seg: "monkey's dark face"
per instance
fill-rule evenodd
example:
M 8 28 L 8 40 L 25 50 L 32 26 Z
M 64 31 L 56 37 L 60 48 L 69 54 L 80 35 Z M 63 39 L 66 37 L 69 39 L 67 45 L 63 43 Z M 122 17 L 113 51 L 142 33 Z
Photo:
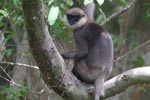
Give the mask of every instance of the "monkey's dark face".
M 83 15 L 76 15 L 66 14 L 67 18 L 68 21 L 70 25 L 74 25 L 75 24 L 83 17 L 85 16 Z
M 79 28 L 85 25 L 86 24 L 88 19 L 86 15 L 81 9 L 77 8 L 73 8 L 69 10 L 68 10 L 65 15 L 64 17 L 64 21 L 66 25 L 70 28 L 74 30 Z

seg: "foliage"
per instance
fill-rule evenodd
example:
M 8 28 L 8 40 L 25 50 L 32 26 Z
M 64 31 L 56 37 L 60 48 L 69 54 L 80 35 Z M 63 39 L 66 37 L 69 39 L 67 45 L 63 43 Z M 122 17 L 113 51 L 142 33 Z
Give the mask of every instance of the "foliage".
M 3 18 L 8 17 L 8 13 L 6 9 L 0 9 L 0 27 L 5 26 L 3 25 L 7 25 L 3 22 Z
M 57 2 L 53 0 L 46 0 L 44 1 L 47 6 L 50 7 L 50 10 L 48 14 L 48 19 L 49 25 L 54 25 L 57 19 L 58 19 L 58 15 L 60 15 L 60 17 L 62 17 L 61 14 L 62 13 L 64 12 L 62 11 L 67 9 L 67 6 L 71 6 L 73 3 L 73 1 L 71 0 L 66 0 L 65 2 L 61 1 L 57 1 Z M 62 10 L 59 10 L 60 9 Z
M 115 46 L 114 51 L 117 51 L 118 49 L 118 41 L 120 40 L 118 35 L 114 34 L 112 34 L 112 37 L 114 48 Z
M 3 5 L 0 3 L 0 7 L 2 5 L 2 7 L 0 9 L 0 30 L 2 30 L 5 36 L 5 38 L 4 43 L 10 47 L 3 51 L 0 51 L 0 53 L 4 53 L 7 58 L 11 58 L 10 57 L 13 53 L 15 51 L 16 45 L 13 45 L 9 46 L 12 41 L 11 42 L 12 38 L 16 43 L 16 41 L 19 43 L 18 41 L 22 40 L 22 38 L 19 38 L 24 34 L 26 34 L 22 11 L 21 4 L 20 0 L 7 0 L 7 2 Z M 44 12 L 47 19 L 47 22 L 50 28 L 49 30 L 52 37 L 53 37 L 54 41 L 61 43 L 65 43 L 68 45 L 72 45 L 73 41 L 72 36 L 68 33 L 70 33 L 70 30 L 64 25 L 63 20 L 65 11 L 74 5 L 75 1 L 75 0 L 43 0 L 44 4 Z M 120 10 L 128 4 L 128 0 L 105 0 L 105 3 L 104 0 L 76 0 L 78 2 L 77 3 L 86 5 L 92 2 L 96 2 L 96 9 L 95 13 L 96 17 L 95 18 L 96 22 L 100 24 L 104 19 L 104 17 L 99 10 L 99 8 L 101 8 L 107 18 L 109 16 L 113 13 Z M 118 43 L 120 40 L 120 33 L 121 25 L 125 19 L 124 16 L 118 16 L 110 22 L 109 21 L 109 25 L 105 25 L 104 27 L 109 31 L 112 36 L 114 47 L 115 52 L 119 51 Z M 0 100 L 6 100 L 4 96 L 8 93 L 12 94 L 12 97 L 8 99 L 7 100 L 14 100 L 17 98 L 24 97 L 25 93 L 26 95 L 26 90 L 19 89 L 24 93 L 19 93 L 13 92 L 17 90 L 16 89 L 11 87 L 9 88 L 1 86 L 0 89 Z M 135 67 L 140 67 L 144 65 L 145 61 L 143 57 L 141 56 L 137 56 L 136 58 L 131 61 L 132 66 Z M 143 18 L 144 21 L 150 21 L 150 3 L 146 3 L 144 7 L 147 7 L 145 14 Z M 124 35 L 126 40 L 136 33 L 137 33 L 138 29 L 132 29 L 132 30 Z M 25 54 L 29 53 L 26 50 L 24 54 Z M 6 0 L 2 0 L 3 3 Z M 131 43 L 134 44 L 136 43 Z
M 84 5 L 86 5 L 93 2 L 93 0 L 84 0 Z
M 20 98 L 21 98 L 25 100 L 25 96 L 27 92 L 27 89 L 22 87 L 16 87 L 18 88 L 14 87 L 10 87 L 0 86 L 0 100 L 16 100 Z M 6 95 L 9 94 L 10 97 L 7 97 L 6 99 Z M 19 91 L 21 92 L 18 92 Z
M 44 12 L 46 12 L 50 9 L 51 10 L 47 13 L 46 14 L 48 21 L 49 26 L 50 24 L 50 33 L 54 40 L 62 44 L 64 44 L 63 42 L 69 43 L 67 44 L 71 46 L 73 42 L 72 41 L 71 37 L 69 33 L 69 31 L 64 24 L 63 20 L 64 16 L 64 12 L 71 6 L 73 5 L 73 1 L 71 0 L 61 1 L 57 1 L 57 2 L 54 0 L 45 0 L 44 2 L 45 4 L 48 8 L 44 10 L 48 10 Z
M 101 6 L 104 2 L 104 0 L 97 0 L 98 4 Z
M 85 5 L 89 4 L 93 2 L 93 0 L 85 0 L 83 1 L 84 5 Z M 101 6 L 104 2 L 104 0 L 96 0 L 99 5 Z
M 144 66 L 145 62 L 145 61 L 142 56 L 138 56 L 133 60 L 131 62 L 134 68 L 135 67 L 140 67 Z
M 57 5 L 56 7 L 52 6 L 49 13 L 48 18 L 49 25 L 53 25 L 55 22 L 58 16 L 59 11 L 59 7 Z
M 14 43 L 11 42 L 14 41 L 15 43 L 23 39 L 19 37 L 25 33 L 23 31 L 24 27 L 23 16 L 22 11 L 21 4 L 20 0 L 9 0 L 5 3 L 1 3 L 3 4 L 0 9 L 0 28 L 3 32 L 5 37 L 4 42 L 6 45 L 7 46 L 6 51 L 0 51 L 2 54 L 2 52 L 5 53 L 6 57 L 6 59 L 10 57 L 15 50 L 16 47 L 15 47 Z M 2 0 L 2 2 L 6 2 L 4 1 Z
M 66 8 L 67 9 L 71 6 L 72 6 L 74 2 L 72 0 L 64 1 L 57 1 L 57 2 L 54 0 L 44 0 L 46 6 L 47 4 L 47 6 L 51 8 L 47 8 L 48 11 L 50 9 L 49 13 L 45 15 L 49 16 L 48 17 L 48 24 L 50 25 L 51 29 L 50 31 L 53 37 L 53 39 L 57 40 L 61 38 L 61 39 L 67 41 L 71 41 L 68 43 L 72 43 L 72 38 L 71 40 L 70 36 L 71 35 L 65 34 L 69 32 L 65 25 L 63 23 L 63 16 L 65 10 L 66 12 Z M 103 16 L 99 14 L 99 15 L 96 20 L 98 23 L 103 21 Z M 89 3 L 93 2 L 93 0 L 84 0 L 83 2 L 85 5 Z M 104 2 L 104 0 L 97 0 L 97 4 L 101 6 Z M 118 39 L 115 40 L 115 46 L 116 44 Z M 58 30 L 58 28 L 60 28 L 63 30 Z M 124 1 L 122 0 L 121 4 Z M 107 12 L 111 12 L 109 11 L 111 10 L 107 11 Z M 117 35 L 113 35 L 116 36 L 117 38 Z M 112 25 L 115 26 L 117 25 Z
M 7 17 L 8 15 L 7 11 L 5 10 L 0 10 L 0 13 L 3 15 L 0 17 Z
M 150 23 L 150 3 L 145 3 L 145 5 L 144 5 L 147 9 L 146 8 L 145 14 L 143 18 L 143 21 L 146 23 Z

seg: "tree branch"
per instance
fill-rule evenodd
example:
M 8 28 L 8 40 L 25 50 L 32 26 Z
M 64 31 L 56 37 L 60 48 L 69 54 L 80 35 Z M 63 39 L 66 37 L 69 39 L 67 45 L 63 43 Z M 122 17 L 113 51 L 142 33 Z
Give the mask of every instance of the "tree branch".
M 2 61 L 1 60 L 0 64 L 6 64 L 14 66 L 14 65 L 26 67 L 30 68 L 39 69 L 39 67 L 37 66 L 25 64 L 19 63 L 8 62 Z
M 50 87 L 56 92 L 60 95 L 66 100 L 92 100 L 93 96 L 85 92 L 87 85 L 80 82 L 67 70 L 64 61 L 60 55 L 54 44 L 49 32 L 47 26 L 43 12 L 43 4 L 41 0 L 22 0 L 24 16 L 26 24 L 26 27 L 28 35 L 29 44 L 33 55 L 36 61 L 38 66 L 41 73 L 41 75 L 46 84 Z M 150 83 L 150 68 L 148 67 L 140 68 L 132 70 L 130 70 L 120 75 L 119 75 L 108 81 L 104 83 L 104 89 L 103 89 L 105 94 L 102 98 L 106 98 L 114 95 L 122 91 L 127 87 L 131 85 L 139 83 L 148 82 Z M 52 86 L 55 85 L 55 87 Z
M 144 83 L 150 83 L 150 66 L 144 66 L 146 67 L 134 68 L 136 69 L 131 69 L 116 76 L 111 79 L 110 79 L 104 83 L 103 88 L 104 96 L 103 94 L 102 99 L 104 99 L 115 95 L 124 91 L 129 87 L 132 85 Z M 21 87 L 28 88 L 26 87 L 25 87 L 14 82 L 4 78 L 5 80 L 19 87 Z M 28 90 L 34 93 L 42 93 L 40 92 L 36 92 L 29 89 Z M 27 65 L 25 64 L 20 64 L 23 65 Z M 1 77 L 3 78 L 4 77 L 0 76 Z M 6 63 L 9 64 L 11 63 Z M 88 100 L 90 100 L 89 98 Z
M 140 49 L 144 46 L 148 45 L 150 43 L 150 39 L 148 40 L 135 48 L 132 50 L 124 54 L 125 55 L 120 56 L 113 61 L 116 62 L 120 60 L 125 57 L 129 56 L 130 55 L 139 49 Z
M 66 99 L 64 100 L 90 100 L 88 96 L 84 96 L 87 95 L 89 95 L 83 91 L 82 92 L 84 85 L 80 84 L 80 83 L 67 69 L 65 63 L 55 46 L 48 30 L 47 24 L 45 18 L 43 11 L 43 4 L 41 0 L 22 0 L 24 16 L 25 20 L 29 44 L 30 47 L 33 55 L 39 67 L 41 74 L 42 77 L 46 84 L 54 90 L 56 92 L 61 95 L 63 94 L 63 96 L 62 97 Z M 52 87 L 51 86 L 55 85 L 55 87 Z M 82 86 L 82 90 L 81 88 Z
M 144 46 L 149 44 L 150 42 L 150 40 L 147 40 L 147 41 L 138 46 L 129 52 L 128 52 L 125 54 L 115 59 L 114 62 L 118 61 L 127 56 L 131 54 L 137 50 L 142 48 Z M 21 63 L 17 63 L 9 62 L 1 61 L 0 64 L 4 64 L 13 65 L 14 67 L 14 65 L 26 67 L 37 69 L 39 69 L 39 67 L 37 66 L 25 64 Z
M 150 83 L 150 66 L 145 66 L 147 67 L 143 67 L 132 69 L 122 73 L 123 74 L 118 75 L 113 78 L 109 80 L 104 83 L 103 88 L 105 95 L 104 94 L 103 98 L 107 98 L 111 96 L 115 95 L 124 91 L 130 86 L 132 85 L 144 83 Z
M 118 61 L 127 56 L 130 55 L 139 49 L 140 49 L 144 46 L 148 45 L 150 42 L 150 40 L 147 40 L 147 41 L 138 46 L 129 52 L 128 52 L 125 54 L 115 59 L 114 62 Z M 25 64 L 21 63 L 17 63 L 9 62 L 1 61 L 0 64 L 4 64 L 13 65 L 14 67 L 14 65 L 26 67 L 37 69 L 39 69 L 39 67 L 37 66 Z
M 131 3 L 130 2 L 127 6 L 120 10 L 114 13 L 109 17 L 100 24 L 103 25 L 107 23 L 117 16 L 128 10 L 137 0 L 132 0 Z
M 40 94 L 44 92 L 44 89 L 43 89 L 38 92 L 30 89 L 22 85 L 18 84 L 13 80 L 10 80 L 0 75 L 0 79 L 1 78 L 10 83 L 18 87 L 27 89 L 28 90 L 33 93 L 38 94 Z M 11 77 L 11 79 L 12 79 L 12 78 Z M 47 95 L 48 95 L 48 94 L 47 93 Z

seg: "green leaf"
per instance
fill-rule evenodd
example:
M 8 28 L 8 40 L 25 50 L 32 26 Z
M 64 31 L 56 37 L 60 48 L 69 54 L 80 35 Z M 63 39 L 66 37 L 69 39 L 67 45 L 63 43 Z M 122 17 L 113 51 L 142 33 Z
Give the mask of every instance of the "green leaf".
M 96 20 L 97 23 L 101 23 L 104 19 L 102 15 L 99 15 Z
M 55 0 L 49 0 L 48 5 L 51 5 L 54 1 Z
M 73 1 L 71 0 L 66 0 L 66 3 L 71 6 L 73 5 Z
M 21 97 L 25 97 L 27 92 L 27 89 L 24 87 L 16 87 L 18 88 L 14 87 L 10 87 L 0 86 L 0 100 L 17 100 Z M 5 99 L 6 98 L 5 95 L 8 94 L 10 95 L 9 98 Z M 16 92 L 19 91 L 21 92 Z
M 126 0 L 120 0 L 123 5 L 124 5 L 128 2 Z
M 13 0 L 13 2 L 16 8 L 17 7 L 19 6 L 19 0 Z
M 149 7 L 146 11 L 146 13 L 145 17 L 149 19 L 150 17 L 150 9 Z
M 49 13 L 48 17 L 48 21 L 49 25 L 53 25 L 57 19 L 58 17 L 59 11 L 59 7 L 57 5 L 56 7 L 52 6 Z
M 126 0 L 115 0 L 116 3 L 117 1 L 118 6 L 125 7 L 123 6 L 127 5 L 128 1 Z
M 93 2 L 93 0 L 84 0 L 84 5 L 86 5 Z
M 15 50 L 13 49 L 8 49 L 4 51 L 4 52 L 7 58 L 8 57 L 9 58 Z
M 131 62 L 134 67 L 139 67 L 144 66 L 145 62 L 143 58 L 141 57 L 143 56 L 137 56 L 136 59 L 135 59 L 132 61 Z
M 4 38 L 4 43 L 7 43 L 12 37 L 12 33 L 11 35 L 7 35 L 5 39 Z
M 1 90 L 1 92 L 2 95 L 9 93 L 10 94 L 16 93 L 13 91 L 16 91 L 16 89 L 12 87 L 6 88 L 6 87 Z
M 0 23 L 2 21 L 3 17 L 4 16 L 0 16 Z
M 5 17 L 9 16 L 8 15 L 8 13 L 4 10 L 0 10 L 0 13 Z
M 104 0 L 97 0 L 98 4 L 101 6 L 104 2 Z

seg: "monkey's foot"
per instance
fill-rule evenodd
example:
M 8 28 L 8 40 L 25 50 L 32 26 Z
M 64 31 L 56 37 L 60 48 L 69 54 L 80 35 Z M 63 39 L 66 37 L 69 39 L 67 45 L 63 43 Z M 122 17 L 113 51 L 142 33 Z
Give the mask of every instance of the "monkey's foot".
M 88 93 L 93 95 L 95 91 L 94 87 L 92 86 L 86 89 L 87 94 Z
M 103 88 L 102 88 L 101 92 L 101 96 L 104 96 L 105 94 L 105 92 Z

